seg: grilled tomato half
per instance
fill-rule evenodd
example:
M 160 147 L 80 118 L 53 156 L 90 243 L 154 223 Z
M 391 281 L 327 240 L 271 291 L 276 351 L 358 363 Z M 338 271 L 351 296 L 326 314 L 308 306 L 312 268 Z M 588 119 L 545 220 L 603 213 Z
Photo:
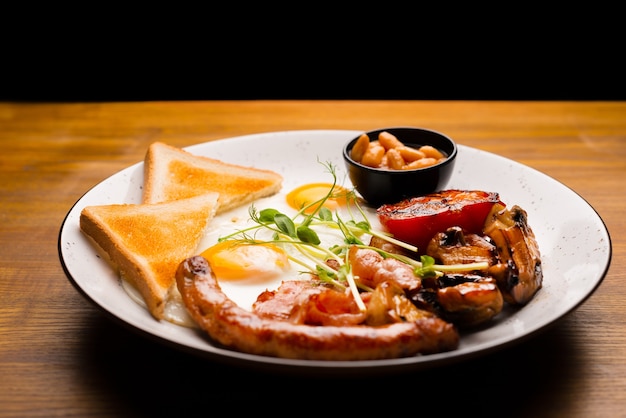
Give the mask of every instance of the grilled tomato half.
M 465 232 L 481 234 L 486 218 L 495 203 L 505 206 L 501 201 L 498 193 L 475 190 L 463 190 L 451 189 L 411 198 L 392 204 L 384 204 L 377 209 L 377 215 L 383 228 L 397 239 L 418 246 L 418 254 L 424 254 L 431 238 L 437 233 L 454 226 L 461 227 Z

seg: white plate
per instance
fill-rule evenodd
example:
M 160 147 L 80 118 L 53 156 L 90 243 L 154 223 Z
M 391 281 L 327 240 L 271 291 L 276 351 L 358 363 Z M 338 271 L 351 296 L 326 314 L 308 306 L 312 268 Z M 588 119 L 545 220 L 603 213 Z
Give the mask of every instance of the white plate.
M 609 267 L 612 252 L 610 237 L 603 221 L 592 207 L 575 192 L 545 174 L 506 158 L 459 144 L 458 160 L 447 188 L 474 189 L 499 192 L 502 199 L 508 206 L 519 205 L 527 211 L 529 223 L 534 230 L 542 256 L 544 275 L 543 287 L 528 305 L 519 310 L 505 309 L 489 327 L 463 334 L 458 349 L 451 352 L 397 359 L 365 361 L 319 361 L 283 359 L 247 354 L 216 347 L 199 331 L 156 320 L 127 295 L 114 271 L 99 257 L 97 252 L 79 229 L 80 210 L 88 204 L 140 203 L 143 183 L 143 162 L 138 163 L 119 172 L 97 185 L 80 198 L 68 213 L 60 229 L 58 248 L 61 262 L 70 281 L 84 296 L 106 312 L 134 329 L 183 349 L 220 362 L 271 370 L 306 372 L 339 372 L 389 371 L 425 368 L 481 355 L 524 340 L 557 321 L 583 303 L 601 283 Z M 199 144 L 185 148 L 190 152 L 244 165 L 252 165 L 277 171 L 284 176 L 282 196 L 294 187 L 306 183 L 330 180 L 319 161 L 329 161 L 336 165 L 339 179 L 346 177 L 341 154 L 342 145 L 361 132 L 340 130 L 313 130 L 256 134 Z

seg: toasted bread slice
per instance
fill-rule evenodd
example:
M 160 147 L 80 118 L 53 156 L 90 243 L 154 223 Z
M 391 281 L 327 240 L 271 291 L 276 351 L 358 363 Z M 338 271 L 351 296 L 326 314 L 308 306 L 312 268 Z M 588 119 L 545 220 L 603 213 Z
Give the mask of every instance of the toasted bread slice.
M 219 195 L 215 193 L 208 193 L 194 197 L 156 204 L 118 204 L 87 206 L 80 213 L 80 229 L 109 255 L 111 261 L 119 271 L 120 275 L 134 285 L 143 298 L 151 314 L 158 319 L 163 319 L 165 306 L 168 299 L 170 290 L 175 282 L 175 273 L 178 266 L 184 259 L 194 255 L 207 227 L 215 214 Z
M 215 159 L 193 154 L 185 150 L 159 142 L 155 142 L 150 145 L 145 157 L 144 166 L 144 180 L 143 203 L 155 203 L 174 200 L 209 192 L 218 192 L 220 196 L 217 213 L 222 213 L 239 206 L 250 203 L 260 198 L 276 194 L 282 188 L 282 175 L 272 171 L 228 163 Z

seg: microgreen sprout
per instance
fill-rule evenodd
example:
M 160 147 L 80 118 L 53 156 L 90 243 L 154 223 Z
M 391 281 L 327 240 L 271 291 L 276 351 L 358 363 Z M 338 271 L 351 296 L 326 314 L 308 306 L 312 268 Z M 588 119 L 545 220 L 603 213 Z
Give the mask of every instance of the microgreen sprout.
M 306 204 L 291 217 L 272 207 L 258 211 L 254 204 L 249 207 L 248 213 L 254 225 L 219 238 L 219 241 L 235 239 L 254 244 L 265 242 L 292 246 L 303 259 L 288 253 L 288 259 L 305 268 L 307 272 L 315 275 L 322 281 L 333 285 L 343 290 L 349 288 L 357 304 L 362 311 L 367 310 L 358 289 L 372 290 L 358 283 L 358 279 L 352 274 L 350 265 L 347 260 L 349 247 L 354 246 L 375 250 L 384 257 L 393 257 L 413 267 L 416 274 L 421 277 L 441 276 L 448 271 L 465 271 L 486 269 L 489 265 L 483 262 L 455 265 L 438 265 L 431 256 L 422 255 L 419 261 L 410 257 L 385 251 L 379 248 L 366 245 L 363 240 L 363 236 L 373 236 L 413 252 L 417 253 L 417 247 L 395 239 L 389 234 L 383 231 L 373 230 L 369 220 L 359 203 L 355 191 L 337 187 L 336 167 L 330 162 L 323 163 L 333 178 L 332 185 L 327 194 L 317 201 Z M 336 244 L 329 248 L 324 247 L 316 230 L 318 226 L 337 230 L 343 236 L 343 244 Z M 346 207 L 350 219 L 344 221 L 337 211 L 332 212 L 323 204 L 330 198 L 339 197 L 338 193 L 345 193 Z M 254 233 L 260 230 L 271 231 L 272 241 L 258 240 Z M 330 266 L 329 260 L 333 260 L 333 267 Z M 352 210 L 359 211 L 357 216 Z M 304 261 L 309 261 L 314 267 Z

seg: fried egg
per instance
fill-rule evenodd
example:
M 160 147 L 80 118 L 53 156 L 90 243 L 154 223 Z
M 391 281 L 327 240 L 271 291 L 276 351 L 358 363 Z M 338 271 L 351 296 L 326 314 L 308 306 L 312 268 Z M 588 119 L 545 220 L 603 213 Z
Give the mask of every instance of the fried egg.
M 309 279 L 309 274 L 301 274 L 307 267 L 314 268 L 314 264 L 309 260 L 303 259 L 302 255 L 292 245 L 272 243 L 273 232 L 261 227 L 253 232 L 253 240 L 242 241 L 235 233 L 257 225 L 250 217 L 250 206 L 236 208 L 214 217 L 205 236 L 198 247 L 197 254 L 206 258 L 224 293 L 240 307 L 250 310 L 258 295 L 267 290 L 277 289 L 283 281 Z M 332 185 L 331 183 L 310 183 L 295 188 L 286 194 L 281 193 L 257 200 L 253 206 L 259 211 L 269 208 L 275 209 L 290 217 L 294 216 L 302 207 L 317 201 L 327 195 Z M 179 325 L 196 326 L 186 314 L 181 297 L 171 297 L 166 310 L 166 319 Z M 345 213 L 347 189 L 336 185 L 332 196 L 323 205 L 334 212 Z M 343 242 L 343 236 L 335 229 L 321 226 L 317 231 L 322 241 L 322 246 L 327 248 Z M 175 288 L 173 296 L 180 295 Z M 237 238 L 227 238 L 234 234 Z M 297 264 L 294 259 L 300 260 Z
M 240 240 L 224 240 L 210 247 L 200 254 L 208 261 L 214 274 L 218 280 L 237 280 L 264 281 L 276 277 L 289 270 L 290 265 L 286 252 L 275 244 L 265 242 L 259 243 Z
M 250 217 L 250 206 L 236 208 L 214 217 L 206 234 L 199 246 L 198 254 L 206 258 L 224 293 L 242 308 L 251 310 L 254 302 L 260 293 L 277 288 L 283 280 L 290 280 L 302 278 L 297 269 L 288 258 L 295 253 L 292 248 L 272 243 L 272 232 L 262 228 L 253 232 L 255 241 L 264 243 L 248 243 L 226 238 L 257 224 Z M 258 211 L 268 208 L 274 208 L 291 217 L 296 212 L 285 203 L 285 194 L 279 194 L 274 196 L 260 199 L 253 204 Z
M 314 205 L 313 203 L 319 201 L 329 194 L 332 188 L 333 194 L 323 202 L 323 206 L 332 211 L 339 209 L 347 204 L 347 200 L 348 190 L 340 186 L 329 183 L 309 183 L 298 187 L 289 192 L 286 196 L 286 200 L 288 205 L 297 210 L 312 205 L 305 210 L 305 213 L 311 213 L 319 208 L 320 204 Z

